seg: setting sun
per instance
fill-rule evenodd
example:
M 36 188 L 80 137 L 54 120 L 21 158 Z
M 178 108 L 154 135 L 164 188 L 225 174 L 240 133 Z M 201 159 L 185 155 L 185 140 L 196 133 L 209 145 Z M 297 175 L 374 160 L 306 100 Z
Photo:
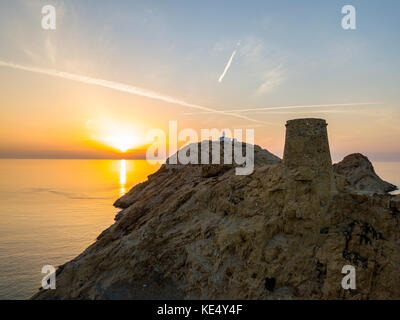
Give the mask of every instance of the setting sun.
M 140 127 L 129 125 L 118 119 L 107 118 L 105 116 L 94 119 L 89 119 L 86 123 L 86 127 L 90 135 L 90 139 L 95 142 L 101 143 L 105 146 L 110 147 L 120 152 L 125 153 L 130 150 L 132 150 L 144 144 L 144 141 L 140 133 L 142 131 Z
M 115 135 L 105 138 L 104 142 L 106 143 L 110 146 L 119 150 L 124 153 L 127 151 L 132 149 L 140 143 L 139 138 L 135 136 L 131 135 L 125 135 L 117 134 L 119 135 Z

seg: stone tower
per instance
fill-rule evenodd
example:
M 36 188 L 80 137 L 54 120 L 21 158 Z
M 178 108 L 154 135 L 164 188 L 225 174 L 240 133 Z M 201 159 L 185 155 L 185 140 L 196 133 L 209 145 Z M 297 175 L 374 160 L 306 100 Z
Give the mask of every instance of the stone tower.
M 313 180 L 315 182 L 322 193 L 335 191 L 333 171 L 327 132 L 327 124 L 324 119 L 307 118 L 286 121 L 286 136 L 283 160 L 283 165 L 290 169 L 298 169 L 310 172 Z

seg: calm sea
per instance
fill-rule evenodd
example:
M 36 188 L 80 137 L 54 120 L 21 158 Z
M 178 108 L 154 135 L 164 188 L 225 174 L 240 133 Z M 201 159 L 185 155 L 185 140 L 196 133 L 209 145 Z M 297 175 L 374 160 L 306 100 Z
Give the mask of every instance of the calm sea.
M 159 166 L 153 166 L 144 160 L 28 160 L 0 159 L 0 299 L 28 299 L 41 285 L 43 265 L 57 266 L 66 262 L 75 257 L 91 244 L 102 231 L 113 223 L 117 210 L 112 206 L 113 202 L 137 183 L 146 180 L 147 176 L 157 170 Z
M 113 223 L 117 211 L 112 205 L 115 200 L 136 184 L 145 180 L 149 174 L 157 170 L 159 166 L 153 166 L 143 160 L 22 160 L 0 159 L 0 299 L 28 299 L 40 286 L 43 275 L 41 271 L 44 265 L 58 266 L 75 257 L 91 244 L 102 231 Z M 400 186 L 400 163 L 388 163 L 378 162 L 373 164 L 379 176 L 390 182 Z

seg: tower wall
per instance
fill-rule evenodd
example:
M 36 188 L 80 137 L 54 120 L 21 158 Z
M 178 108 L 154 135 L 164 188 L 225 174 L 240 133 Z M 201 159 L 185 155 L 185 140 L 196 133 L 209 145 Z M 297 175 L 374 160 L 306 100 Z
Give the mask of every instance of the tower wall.
M 286 167 L 293 169 L 301 167 L 305 167 L 310 168 L 313 173 L 314 179 L 323 190 L 330 190 L 334 189 L 334 184 L 333 171 L 327 132 L 327 122 L 323 119 L 306 118 L 286 121 L 286 136 L 283 163 Z

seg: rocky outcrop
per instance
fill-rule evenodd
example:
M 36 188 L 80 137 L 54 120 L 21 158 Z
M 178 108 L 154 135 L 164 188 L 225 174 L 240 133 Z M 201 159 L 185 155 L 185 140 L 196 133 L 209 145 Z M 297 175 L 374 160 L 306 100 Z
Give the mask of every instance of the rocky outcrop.
M 187 164 L 185 165 L 181 165 L 177 156 L 177 154 L 172 155 L 161 168 L 160 172 L 157 172 L 156 175 L 162 174 L 160 175 L 168 181 L 169 176 L 165 173 L 165 169 L 171 170 L 170 172 L 181 172 L 180 176 L 184 177 L 187 173 L 189 178 L 195 173 L 203 178 L 207 178 L 216 177 L 238 166 L 233 159 L 234 155 L 232 154 L 231 164 L 226 164 L 227 162 L 224 158 L 224 144 L 214 140 L 214 143 L 220 143 L 219 161 L 219 165 L 208 164 L 198 165 Z M 156 189 L 156 185 L 159 181 L 155 182 L 154 175 L 150 175 L 148 181 L 140 184 L 133 188 L 127 193 L 115 202 L 113 206 L 120 208 L 127 208 L 138 199 L 139 194 L 137 191 L 143 188 L 147 190 Z M 281 159 L 273 154 L 257 145 L 254 145 L 254 162 L 256 166 L 263 165 L 271 165 L 280 163 Z M 187 146 L 181 151 L 185 153 L 194 144 L 197 151 L 198 156 L 197 163 L 201 162 L 200 156 L 201 152 L 201 143 L 197 143 Z M 209 160 L 212 161 L 212 142 L 208 140 L 209 148 Z M 170 164 L 170 159 L 175 157 L 177 165 Z M 242 154 L 245 154 L 246 144 L 242 143 Z M 190 170 L 183 170 L 186 168 L 190 168 Z M 150 182 L 154 180 L 154 184 Z
M 349 184 L 350 188 L 360 191 L 369 192 L 385 193 L 397 190 L 396 186 L 385 181 L 384 181 L 376 174 L 372 164 L 367 157 L 359 153 L 355 153 L 347 156 L 340 162 L 333 165 L 334 173 L 338 176 L 342 176 L 337 178 L 345 177 Z
M 386 194 L 362 194 L 334 186 L 326 175 L 331 175 L 329 159 L 325 170 L 313 171 L 313 153 L 322 151 L 316 143 L 306 146 L 309 160 L 293 166 L 274 158 L 258 157 L 266 152 L 256 152 L 254 172 L 250 175 L 235 175 L 234 165 L 220 170 L 218 165 L 195 165 L 165 164 L 145 182 L 136 186 L 115 204 L 122 208 L 113 225 L 101 233 L 95 242 L 76 258 L 57 269 L 57 290 L 39 291 L 33 299 L 390 299 L 400 299 L 400 198 Z M 345 264 L 356 267 L 357 286 L 355 290 L 344 290 L 340 284 L 344 275 L 340 272 Z M 317 140 L 309 138 L 308 133 L 324 136 L 320 121 L 308 119 L 297 128 L 309 127 L 313 130 L 300 131 L 305 135 L 298 143 Z M 204 174 L 214 167 L 218 167 L 210 174 Z

